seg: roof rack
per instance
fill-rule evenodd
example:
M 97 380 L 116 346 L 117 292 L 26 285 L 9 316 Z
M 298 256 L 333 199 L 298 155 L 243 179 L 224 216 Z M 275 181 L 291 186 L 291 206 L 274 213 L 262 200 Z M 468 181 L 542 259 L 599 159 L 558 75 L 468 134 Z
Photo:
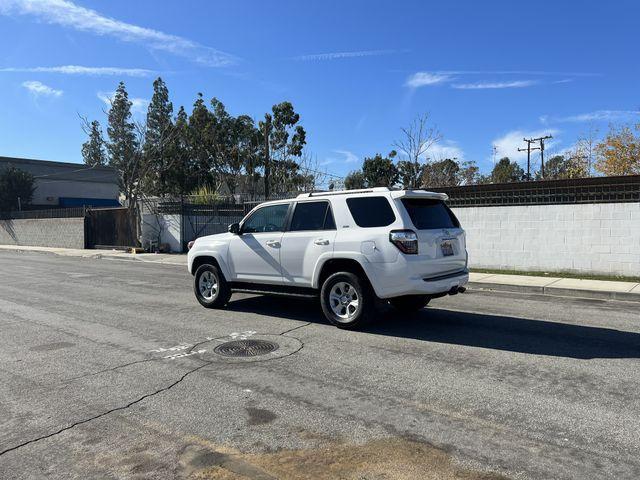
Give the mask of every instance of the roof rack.
M 320 196 L 331 196 L 335 195 L 356 194 L 361 193 L 384 192 L 388 192 L 391 190 L 386 187 L 375 187 L 373 188 L 364 189 L 344 190 L 337 191 L 319 192 L 314 192 L 301 194 L 296 197 L 299 198 L 306 198 Z

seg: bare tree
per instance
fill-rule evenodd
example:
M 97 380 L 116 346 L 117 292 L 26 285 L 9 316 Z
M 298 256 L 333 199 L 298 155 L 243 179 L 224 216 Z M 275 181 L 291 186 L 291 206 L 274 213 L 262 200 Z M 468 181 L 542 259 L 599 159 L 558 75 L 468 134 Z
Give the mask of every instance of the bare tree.
M 404 188 L 416 188 L 420 186 L 423 169 L 422 158 L 426 163 L 428 150 L 441 139 L 441 135 L 437 128 L 429 124 L 430 117 L 428 113 L 424 113 L 415 117 L 409 126 L 401 129 L 403 135 L 401 139 L 394 142 L 394 147 L 398 150 L 401 159 L 398 163 L 398 168 L 401 173 L 401 179 Z
M 579 137 L 575 147 L 574 156 L 582 158 L 586 163 L 586 172 L 587 176 L 591 176 L 593 171 L 595 151 L 598 140 L 598 129 L 592 124 L 590 124 L 587 132 Z

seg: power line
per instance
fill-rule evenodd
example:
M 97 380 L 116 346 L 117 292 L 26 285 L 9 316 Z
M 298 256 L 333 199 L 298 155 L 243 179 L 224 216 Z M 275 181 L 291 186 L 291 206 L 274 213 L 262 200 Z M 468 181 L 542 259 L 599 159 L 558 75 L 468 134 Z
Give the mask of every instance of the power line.
M 541 166 L 541 176 L 544 180 L 545 173 L 544 172 L 544 147 L 545 149 L 544 142 L 545 140 L 553 138 L 551 135 L 547 135 L 545 136 L 544 136 L 533 139 L 534 141 L 538 141 L 540 145 L 539 150 L 540 150 Z
M 531 151 L 533 150 L 537 150 L 540 148 L 538 147 L 531 147 L 531 143 L 532 143 L 537 140 L 531 139 L 523 138 L 523 141 L 527 143 L 527 148 L 525 149 L 518 148 L 519 153 L 520 152 L 525 151 L 527 152 L 527 181 L 531 181 L 530 166 L 530 159 Z

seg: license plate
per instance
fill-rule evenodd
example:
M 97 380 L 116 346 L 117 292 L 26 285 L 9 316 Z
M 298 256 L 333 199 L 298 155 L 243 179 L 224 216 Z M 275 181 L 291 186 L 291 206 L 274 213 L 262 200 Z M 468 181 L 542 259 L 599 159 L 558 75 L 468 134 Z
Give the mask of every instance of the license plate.
M 454 253 L 453 246 L 451 242 L 444 242 L 442 243 L 441 244 L 441 249 L 443 256 L 450 256 L 454 255 Z

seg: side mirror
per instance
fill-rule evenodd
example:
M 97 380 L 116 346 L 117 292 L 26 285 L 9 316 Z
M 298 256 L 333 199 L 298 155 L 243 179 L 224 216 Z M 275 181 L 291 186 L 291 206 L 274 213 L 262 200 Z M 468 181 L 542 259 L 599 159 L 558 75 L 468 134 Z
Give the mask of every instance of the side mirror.
M 228 228 L 228 232 L 229 232 L 236 235 L 240 234 L 240 227 L 239 223 L 232 223 L 234 224 L 230 224 Z

